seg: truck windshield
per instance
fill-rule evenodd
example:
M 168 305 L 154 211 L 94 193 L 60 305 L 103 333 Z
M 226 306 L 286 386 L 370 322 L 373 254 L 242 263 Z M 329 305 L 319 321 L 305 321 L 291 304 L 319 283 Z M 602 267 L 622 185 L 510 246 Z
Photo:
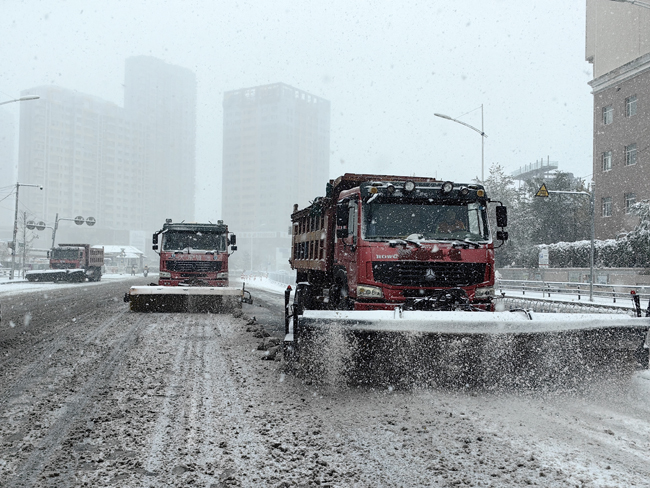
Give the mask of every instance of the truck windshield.
M 56 248 L 52 250 L 51 259 L 59 260 L 63 259 L 68 260 L 77 260 L 79 257 L 79 249 L 56 249 Z
M 167 251 L 171 251 L 189 249 L 207 251 L 226 251 L 226 235 L 222 233 L 181 232 L 177 231 L 167 231 L 163 236 L 162 250 Z
M 378 202 L 363 205 L 363 237 L 368 240 L 379 239 L 405 239 L 416 234 L 418 239 L 431 240 L 455 240 L 460 239 L 474 241 L 485 241 L 489 239 L 489 233 L 486 220 L 486 211 L 485 207 L 476 202 L 459 205 L 446 205 L 435 203 L 394 203 Z

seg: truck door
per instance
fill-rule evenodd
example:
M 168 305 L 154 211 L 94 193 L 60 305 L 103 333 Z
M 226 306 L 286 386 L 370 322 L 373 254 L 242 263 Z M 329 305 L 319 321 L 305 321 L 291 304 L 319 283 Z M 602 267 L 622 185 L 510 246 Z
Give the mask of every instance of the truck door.
M 338 270 L 337 274 L 344 273 L 347 279 L 348 290 L 356 290 L 357 278 L 358 274 L 357 269 L 357 249 L 359 226 L 359 204 L 355 197 L 339 202 L 338 217 L 339 215 L 338 224 L 343 227 L 337 234 L 336 259 L 335 266 Z M 347 209 L 347 220 L 343 219 L 341 214 Z

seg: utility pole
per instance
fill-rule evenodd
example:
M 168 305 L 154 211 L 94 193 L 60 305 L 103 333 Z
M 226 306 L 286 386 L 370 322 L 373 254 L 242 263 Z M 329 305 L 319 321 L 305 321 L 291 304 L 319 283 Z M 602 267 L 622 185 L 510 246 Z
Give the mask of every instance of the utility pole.
M 23 213 L 23 244 L 22 269 L 22 277 L 23 279 L 25 275 L 26 253 L 26 234 L 27 226 L 26 228 L 27 217 L 27 213 L 25 210 Z
M 12 250 L 12 263 L 10 275 L 9 279 L 14 280 L 15 268 L 16 250 L 17 246 L 16 239 L 18 227 L 18 215 L 19 193 L 19 189 L 21 186 L 36 187 L 43 191 L 43 186 L 34 184 L 20 184 L 18 181 L 16 184 L 16 190 L 15 211 L 13 231 Z

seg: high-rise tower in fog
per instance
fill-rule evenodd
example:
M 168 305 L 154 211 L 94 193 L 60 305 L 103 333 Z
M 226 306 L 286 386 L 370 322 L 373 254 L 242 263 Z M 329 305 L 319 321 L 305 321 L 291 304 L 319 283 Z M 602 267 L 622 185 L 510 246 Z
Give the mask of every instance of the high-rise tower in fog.
M 16 127 L 14 122 L 14 118 L 10 111 L 0 108 L 0 175 L 2 175 L 2 183 L 0 183 L 0 195 L 4 195 L 8 185 L 15 185 L 15 156 L 14 151 L 15 147 L 14 140 L 16 133 Z M 14 214 L 13 209 L 14 200 L 9 197 L 0 202 L 0 230 L 11 229 Z
M 281 258 L 276 258 L 274 247 L 290 246 L 287 235 L 293 204 L 304 206 L 317 195 L 324 195 L 329 175 L 330 109 L 329 101 L 282 83 L 267 85 L 224 92 L 222 207 L 224 219 L 231 229 L 258 241 L 258 254 L 263 251 L 269 255 L 252 265 L 265 267 Z M 245 249 L 248 241 L 240 239 L 240 248 Z M 275 234 L 277 239 L 263 243 Z
M 98 223 L 93 229 L 83 228 L 84 235 L 94 243 L 113 244 L 129 244 L 129 232 L 137 231 L 149 233 L 160 228 L 166 217 L 176 220 L 193 220 L 194 211 L 195 134 L 196 116 L 196 81 L 192 72 L 151 57 L 142 56 L 126 59 L 124 108 L 94 96 L 55 86 L 37 87 L 24 91 L 23 95 L 38 95 L 40 99 L 30 104 L 21 104 L 19 156 L 19 182 L 43 184 L 43 192 L 21 192 L 21 205 L 36 219 L 53 225 L 56 213 L 61 217 L 94 216 Z M 66 226 L 59 231 L 65 236 Z
M 145 129 L 143 142 L 146 159 L 143 163 L 145 171 L 144 194 L 147 202 L 146 221 L 157 230 L 168 217 L 176 221 L 194 220 L 194 211 L 196 124 L 196 79 L 194 73 L 188 69 L 168 64 L 156 58 L 148 56 L 138 56 L 126 59 L 125 80 L 125 110 L 131 120 L 139 122 Z

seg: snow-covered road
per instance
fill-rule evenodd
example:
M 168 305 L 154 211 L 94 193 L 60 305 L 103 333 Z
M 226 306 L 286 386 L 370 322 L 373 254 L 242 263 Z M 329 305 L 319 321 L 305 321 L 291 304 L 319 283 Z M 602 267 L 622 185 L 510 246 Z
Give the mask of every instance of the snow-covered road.
M 0 292 L 4 315 L 0 330 L 0 486 L 92 486 L 157 487 L 161 486 L 252 487 L 319 486 L 345 487 L 448 486 L 649 487 L 650 481 L 650 376 L 647 371 L 586 385 L 582 388 L 496 392 L 470 390 L 357 388 L 338 383 L 313 384 L 284 371 L 283 362 L 261 360 L 259 325 L 274 317 L 281 306 L 281 287 L 266 283 L 247 283 L 247 287 L 262 287 L 253 306 L 246 306 L 241 317 L 194 314 L 135 314 L 120 300 L 129 283 L 106 283 L 14 295 Z

